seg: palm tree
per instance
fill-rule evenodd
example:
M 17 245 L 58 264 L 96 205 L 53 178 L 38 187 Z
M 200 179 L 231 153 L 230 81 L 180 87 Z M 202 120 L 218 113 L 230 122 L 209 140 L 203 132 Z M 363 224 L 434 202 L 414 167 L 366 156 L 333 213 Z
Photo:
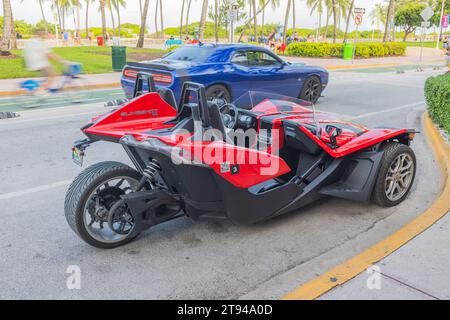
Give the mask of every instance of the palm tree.
M 182 39 L 183 28 L 183 24 L 184 12 L 185 4 L 186 0 L 183 0 L 182 5 L 181 15 L 180 20 L 180 29 L 179 31 L 180 39 Z
M 371 20 L 373 26 L 377 25 L 376 26 L 376 28 L 379 29 L 380 24 L 385 25 L 386 21 L 386 19 L 387 7 L 381 4 L 376 4 L 373 9 L 369 15 L 369 17 Z M 374 31 L 373 29 L 373 33 L 374 35 Z
M 106 15 L 105 10 L 106 4 L 105 0 L 99 0 L 100 6 L 101 17 L 102 23 L 102 34 L 104 39 L 106 39 L 107 30 L 106 29 Z
M 214 19 L 215 37 L 215 42 L 218 43 L 218 0 L 215 0 L 214 7 Z
M 0 49 L 2 52 L 10 52 L 8 51 L 14 48 L 14 44 L 15 35 L 13 35 L 13 22 L 12 9 L 10 0 L 3 0 L 3 37 L 1 42 Z
M 208 0 L 203 0 L 201 15 L 199 29 L 199 41 L 203 41 L 206 21 L 208 6 Z
M 143 13 L 141 17 L 141 23 L 139 36 L 136 47 L 139 48 L 143 48 L 144 42 L 144 38 L 146 27 L 147 14 L 148 12 L 149 0 L 145 0 L 144 6 L 143 9 Z
M 87 40 L 89 37 L 89 30 L 88 26 L 89 14 L 89 6 L 91 2 L 91 1 L 95 1 L 93 0 L 85 0 L 86 4 L 86 8 L 85 21 L 86 37 Z
M 292 11 L 293 27 L 293 28 L 295 32 L 296 24 L 296 20 L 295 16 L 296 12 L 295 4 L 295 0 L 292 0 Z
M 124 8 L 126 7 L 126 1 L 124 0 L 113 0 L 113 3 L 116 10 L 118 22 L 118 36 L 120 40 L 121 32 L 121 22 L 120 9 L 121 7 Z
M 238 42 L 240 42 L 245 32 L 249 27 L 251 25 L 251 21 L 255 19 L 254 18 L 253 16 L 250 16 L 247 21 L 246 21 L 242 27 L 241 33 L 239 37 Z M 272 0 L 266 0 L 264 4 L 260 7 L 256 13 L 256 17 L 259 13 L 263 12 L 266 7 Z M 278 0 L 274 0 L 276 1 Z
M 290 11 L 291 5 L 292 5 L 291 1 L 293 0 L 288 0 L 286 9 L 285 14 L 284 26 L 283 31 L 283 43 L 287 42 L 286 41 L 286 37 L 287 27 Z
M 354 5 L 355 0 L 351 0 L 350 8 L 349 8 L 346 21 L 346 26 L 344 36 L 343 42 L 346 43 L 347 39 L 348 30 L 350 22 L 350 18 L 352 15 L 352 13 Z
M 155 33 L 157 38 L 159 37 L 159 33 L 158 29 L 159 31 L 158 24 L 158 12 L 159 4 L 159 0 L 156 0 L 156 4 L 154 20 L 155 26 Z
M 262 26 L 266 25 L 265 24 L 265 7 L 266 0 L 259 0 L 259 8 L 262 8 Z M 270 3 L 273 10 L 276 10 L 280 5 L 280 0 L 270 0 Z
M 324 7 L 327 7 L 329 3 L 329 0 L 307 0 L 306 5 L 311 9 L 310 13 L 311 15 L 317 10 L 319 16 L 318 25 L 318 33 L 320 33 L 321 25 L 321 20 L 323 12 Z M 328 24 L 328 18 L 327 20 L 327 26 Z
M 39 0 L 39 4 L 42 17 L 42 19 L 44 23 L 44 28 L 46 36 L 48 36 L 48 26 L 46 18 L 44 13 L 43 6 L 43 0 Z
M 256 4 L 256 0 L 251 0 L 252 11 L 253 17 L 254 15 L 254 22 L 253 20 L 254 27 L 253 25 L 254 32 L 253 30 L 255 39 L 257 39 L 257 17 L 256 13 L 257 9 Z
M 388 11 L 387 9 L 385 28 L 383 38 L 383 42 L 387 42 L 386 41 L 388 37 L 389 30 L 389 26 L 391 22 L 394 8 L 394 0 L 389 0 Z
M 111 20 L 112 22 L 112 26 L 114 37 L 116 36 L 116 32 L 115 21 L 113 12 L 114 8 L 114 3 L 113 5 L 114 0 L 105 0 L 106 7 L 110 13 Z
M 160 16 L 161 32 L 161 38 L 165 39 L 164 38 L 164 28 L 163 11 L 163 7 L 162 0 L 159 0 L 160 4 L 159 6 L 160 8 Z
M 187 2 L 186 18 L 185 22 L 186 30 L 186 35 L 188 32 L 188 27 L 190 11 L 192 0 L 186 0 Z

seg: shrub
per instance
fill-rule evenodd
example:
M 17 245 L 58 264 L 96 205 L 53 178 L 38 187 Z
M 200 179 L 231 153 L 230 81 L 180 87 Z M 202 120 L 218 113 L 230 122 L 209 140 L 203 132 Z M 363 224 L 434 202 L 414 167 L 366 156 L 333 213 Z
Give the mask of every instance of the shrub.
M 293 56 L 314 57 L 343 57 L 343 49 L 344 45 L 341 43 L 337 44 L 325 43 L 314 43 L 299 42 L 295 43 L 292 43 L 287 46 L 286 53 Z M 406 44 L 394 42 L 386 43 L 375 43 L 363 42 L 361 43 L 357 43 L 355 51 L 355 56 L 361 58 L 378 57 L 400 55 L 404 55 L 406 50 Z
M 428 111 L 430 115 L 434 122 L 444 129 L 450 135 L 450 73 L 445 74 L 434 77 L 431 77 L 426 80 L 425 87 L 425 95 Z

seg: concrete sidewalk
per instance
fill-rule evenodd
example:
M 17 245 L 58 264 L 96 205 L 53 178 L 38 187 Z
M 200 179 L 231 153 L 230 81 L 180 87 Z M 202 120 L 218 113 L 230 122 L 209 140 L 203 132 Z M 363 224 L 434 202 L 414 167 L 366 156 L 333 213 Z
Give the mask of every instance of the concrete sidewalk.
M 323 295 L 318 299 L 450 299 L 450 212 L 440 220 L 428 229 L 398 250 L 376 264 L 374 268 L 369 271 L 362 273 L 353 279 Z

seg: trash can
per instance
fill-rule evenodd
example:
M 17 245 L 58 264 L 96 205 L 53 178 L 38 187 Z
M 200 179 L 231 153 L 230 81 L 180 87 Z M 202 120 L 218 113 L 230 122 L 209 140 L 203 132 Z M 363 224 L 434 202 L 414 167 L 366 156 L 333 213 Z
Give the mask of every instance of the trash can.
M 344 46 L 343 56 L 344 60 L 352 60 L 353 58 L 353 43 L 345 43 Z
M 100 37 L 97 37 L 97 45 L 99 46 L 103 46 L 104 44 L 104 38 L 102 36 L 98 36 Z
M 122 71 L 122 70 L 126 63 L 126 46 L 112 46 L 112 67 L 113 71 Z

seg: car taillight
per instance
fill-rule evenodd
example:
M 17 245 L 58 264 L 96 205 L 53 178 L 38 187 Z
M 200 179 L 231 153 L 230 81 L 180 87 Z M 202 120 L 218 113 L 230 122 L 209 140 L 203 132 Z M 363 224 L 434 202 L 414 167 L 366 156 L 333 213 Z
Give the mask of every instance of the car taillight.
M 151 73 L 155 82 L 160 83 L 170 84 L 172 81 L 172 76 L 169 74 Z M 129 69 L 125 69 L 123 72 L 123 76 L 129 78 L 137 78 L 138 71 L 137 70 Z
M 130 78 L 135 78 L 137 77 L 137 73 L 139 73 L 135 70 L 129 69 L 125 69 L 123 73 L 124 76 Z
M 152 73 L 153 78 L 155 82 L 164 83 L 171 83 L 172 81 L 172 76 L 170 75 L 162 74 Z

